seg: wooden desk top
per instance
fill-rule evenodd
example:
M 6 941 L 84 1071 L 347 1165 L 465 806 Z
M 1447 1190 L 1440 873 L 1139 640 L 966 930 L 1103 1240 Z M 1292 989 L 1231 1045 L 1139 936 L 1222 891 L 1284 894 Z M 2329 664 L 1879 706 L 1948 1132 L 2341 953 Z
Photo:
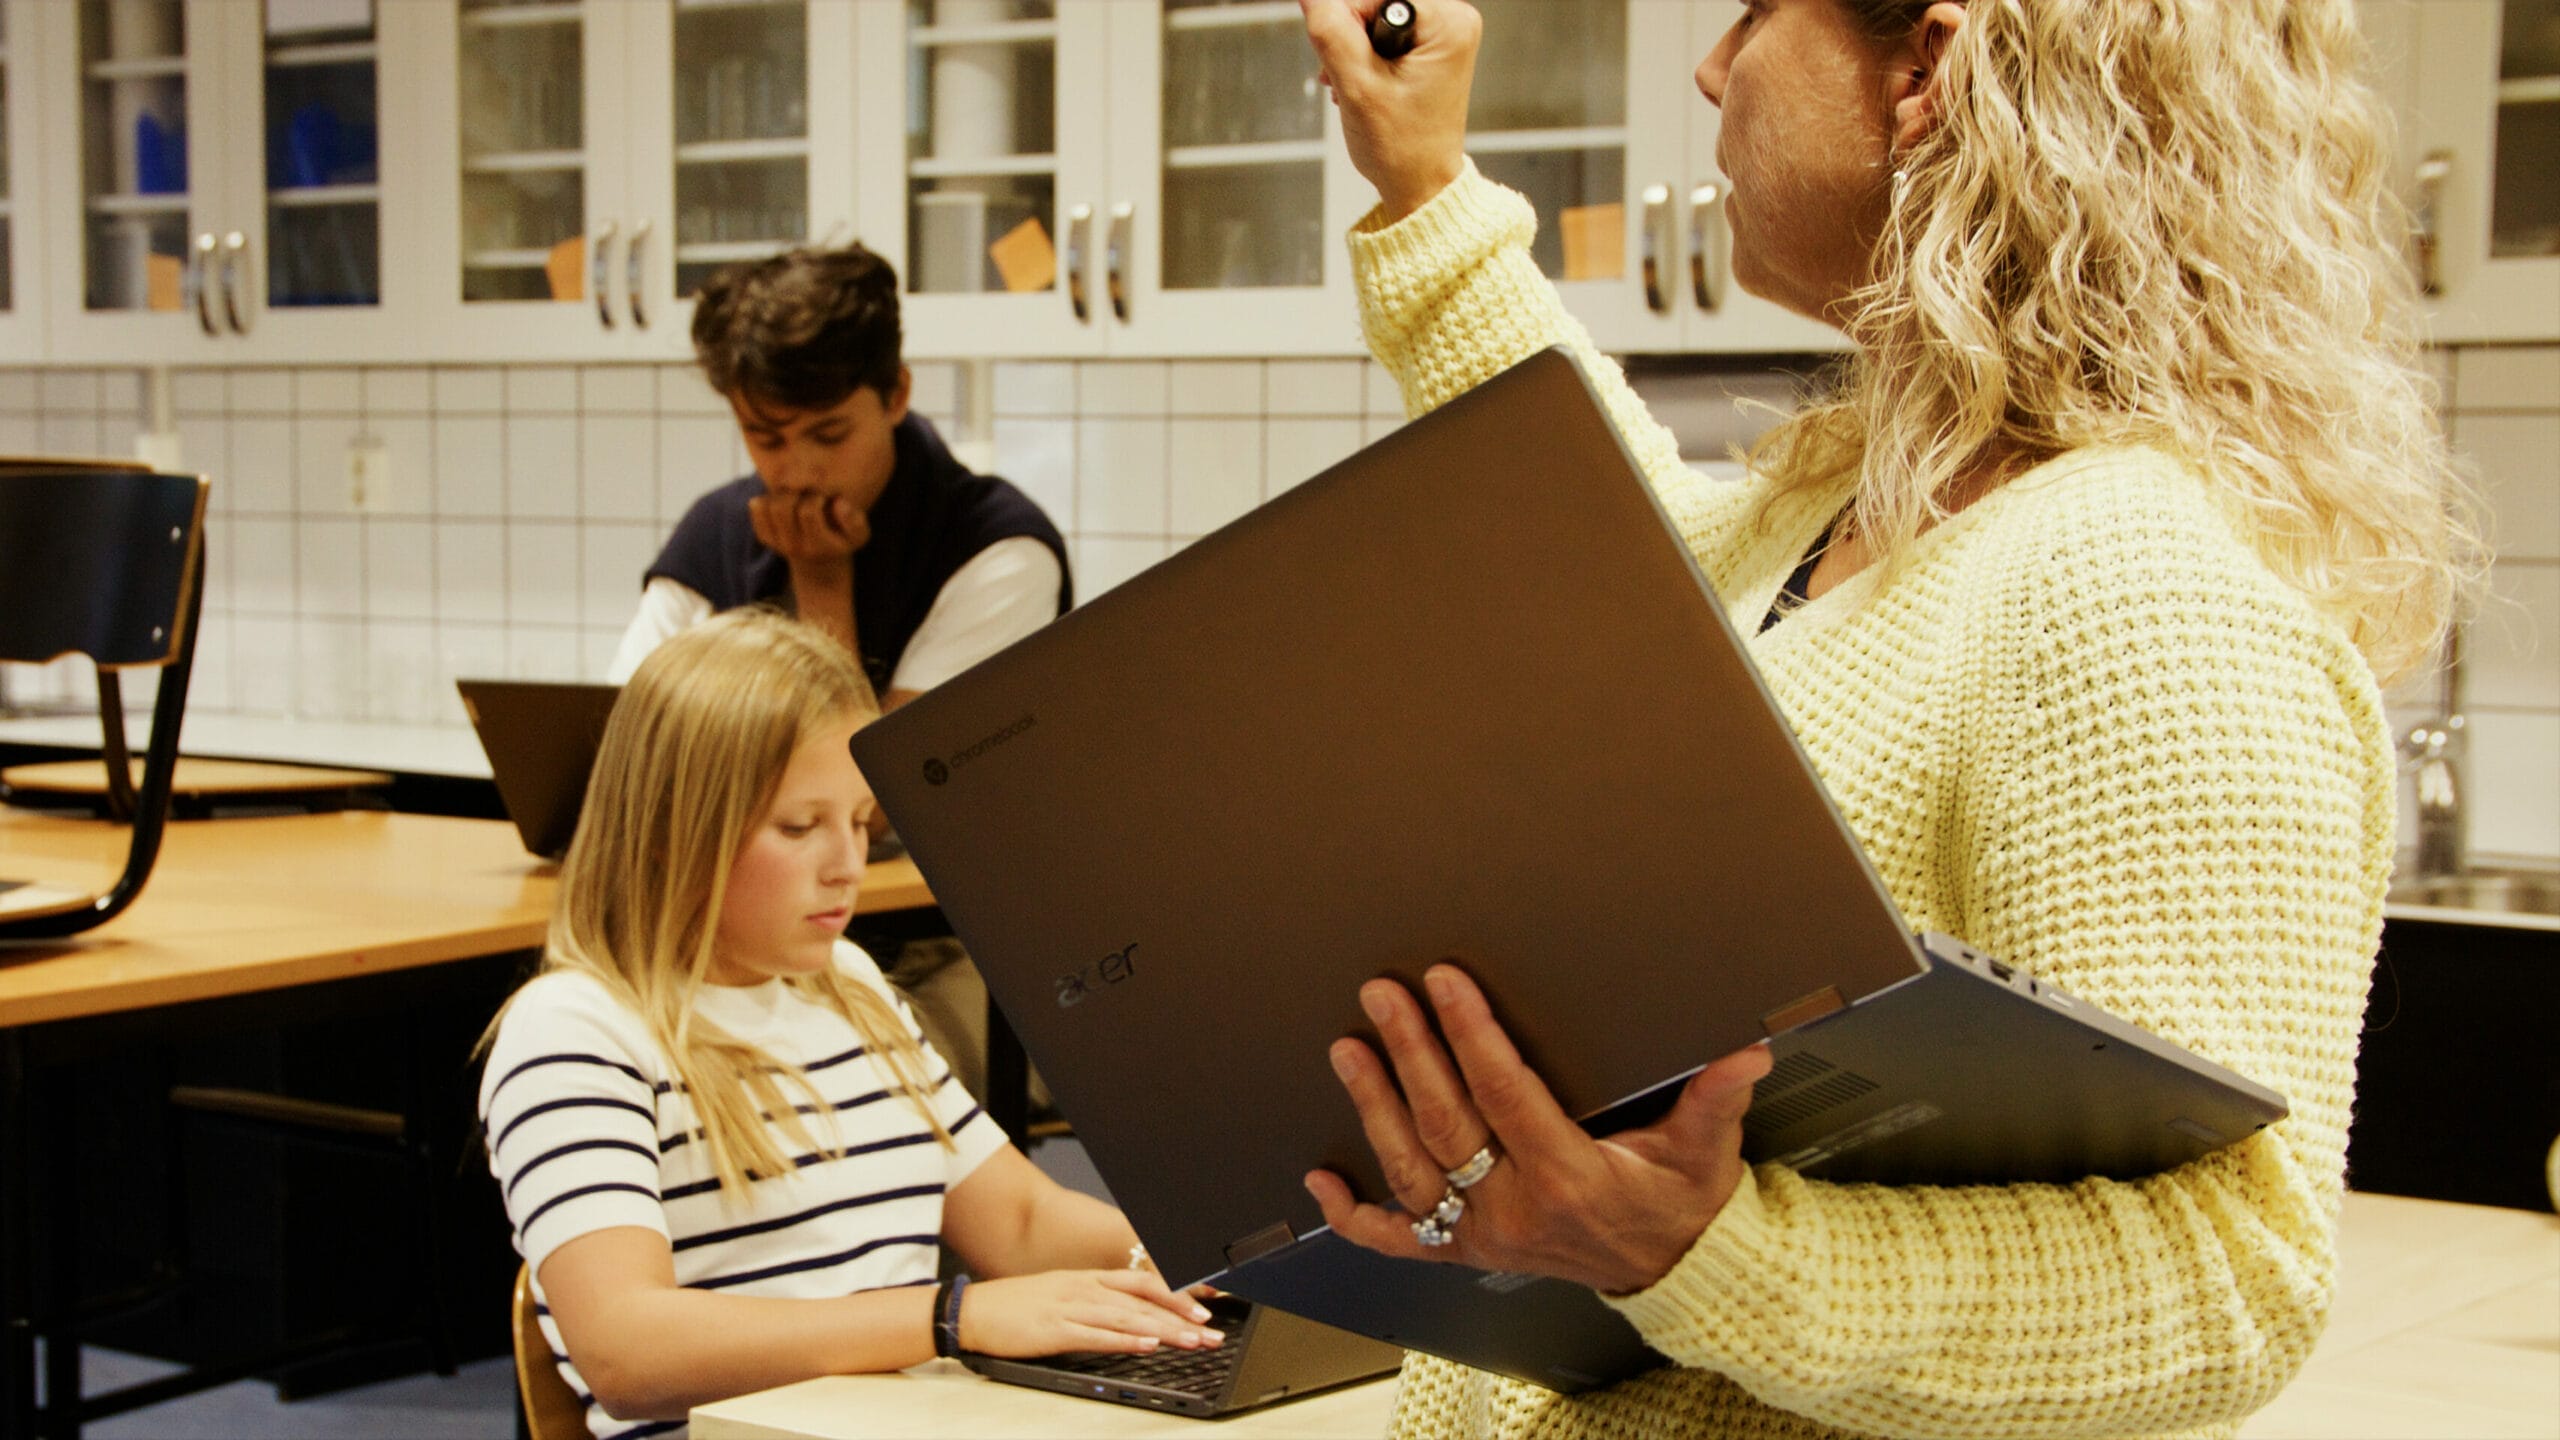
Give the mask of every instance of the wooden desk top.
M 2299 1380 L 2242 1427 L 2243 1440 L 2470 1440 L 2560 1435 L 2560 1216 L 2377 1195 L 2350 1195 L 2342 1224 L 2340 1285 L 2329 1326 Z M 944 1360 L 898 1374 L 813 1380 L 698 1408 L 691 1415 L 694 1440 L 913 1440 L 951 1435 L 1044 1437 L 1289 1436 L 1312 1440 L 1382 1436 L 1393 1400 L 1392 1379 L 1210 1423 L 990 1382 Z
M 172 794 L 184 797 L 282 795 L 379 788 L 389 785 L 393 777 L 385 772 L 198 758 L 181 756 L 173 764 Z M 103 763 L 94 759 L 26 764 L 0 770 L 0 787 L 35 792 L 97 796 L 105 794 L 108 776 Z M 134 786 L 141 786 L 145 763 L 137 758 L 129 764 Z
M 525 853 L 515 828 L 503 822 L 370 812 L 171 822 L 150 881 L 134 905 L 110 923 L 64 941 L 0 942 L 0 1025 L 22 1025 L 247 993 L 538 947 L 546 929 L 556 885 L 556 868 Z M 0 876 L 95 890 L 107 884 L 122 864 L 128 832 L 112 822 L 0 810 Z M 861 914 L 931 905 L 931 895 L 911 861 L 901 858 L 872 866 L 856 906 Z

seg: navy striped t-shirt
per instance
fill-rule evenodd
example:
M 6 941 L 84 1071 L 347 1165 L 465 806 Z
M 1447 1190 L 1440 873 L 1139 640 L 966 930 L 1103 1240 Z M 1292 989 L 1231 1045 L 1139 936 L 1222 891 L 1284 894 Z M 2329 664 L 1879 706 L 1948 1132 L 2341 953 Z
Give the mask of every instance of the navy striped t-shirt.
M 820 1298 L 935 1281 L 944 1194 L 1005 1142 L 926 1041 L 869 956 L 839 941 L 837 967 L 889 998 L 924 1052 L 934 1107 L 957 1144 L 947 1151 L 846 1022 L 820 1002 L 778 980 L 749 987 L 703 986 L 695 1010 L 731 1035 L 803 1064 L 826 1106 L 803 1123 L 843 1152 L 829 1161 L 773 1130 L 778 1147 L 797 1161 L 792 1174 L 756 1181 L 736 1200 L 720 1193 L 685 1096 L 642 1021 L 591 978 L 555 971 L 531 981 L 510 1007 L 488 1059 L 480 1099 L 493 1173 L 502 1188 L 518 1249 L 532 1269 L 543 1331 L 599 1437 L 673 1436 L 682 1422 L 620 1422 L 595 1405 L 563 1345 L 541 1289 L 541 1264 L 564 1243 L 597 1230 L 635 1225 L 667 1236 L 680 1285 L 759 1296 Z

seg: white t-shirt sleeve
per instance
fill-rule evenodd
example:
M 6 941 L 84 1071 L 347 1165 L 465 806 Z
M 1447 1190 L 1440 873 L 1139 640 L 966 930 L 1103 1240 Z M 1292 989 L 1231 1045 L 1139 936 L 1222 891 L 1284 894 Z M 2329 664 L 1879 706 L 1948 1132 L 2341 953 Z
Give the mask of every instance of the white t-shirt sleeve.
M 639 606 L 624 635 L 605 680 L 616 685 L 626 683 L 639 664 L 664 641 L 710 617 L 714 610 L 708 598 L 668 577 L 652 577 L 645 586 Z
M 507 1011 L 484 1070 L 480 1103 L 491 1170 L 499 1183 L 518 1249 L 536 1272 L 548 1255 L 570 1240 L 601 1229 L 630 1226 L 668 1233 L 660 1188 L 656 1061 L 639 1022 L 586 977 L 553 972 L 531 981 Z
M 1056 619 L 1063 574 L 1057 555 L 1039 539 L 1016 535 L 991 544 L 960 567 L 942 587 L 926 617 L 906 646 L 890 684 L 894 690 L 928 691 Z

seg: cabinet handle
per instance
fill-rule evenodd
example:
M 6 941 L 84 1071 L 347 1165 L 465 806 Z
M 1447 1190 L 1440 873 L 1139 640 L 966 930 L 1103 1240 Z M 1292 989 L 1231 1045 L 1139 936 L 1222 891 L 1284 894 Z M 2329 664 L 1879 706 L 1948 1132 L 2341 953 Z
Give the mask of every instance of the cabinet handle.
M 590 289 L 593 294 L 600 323 L 608 331 L 617 327 L 609 304 L 608 283 L 610 274 L 607 262 L 608 248 L 619 231 L 618 222 L 607 220 L 598 233 L 593 243 L 589 276 Z
M 190 281 L 194 292 L 195 308 L 203 331 L 207 336 L 218 338 L 221 333 L 212 308 L 212 289 L 215 283 L 216 257 L 219 243 L 216 236 L 209 231 L 199 234 L 192 249 Z
M 635 328 L 646 329 L 649 323 L 643 300 L 645 285 L 643 258 L 653 223 L 645 218 L 634 227 L 627 251 L 627 263 L 624 270 L 626 287 L 625 300 L 628 313 Z
M 1712 314 L 1720 309 L 1727 271 L 1727 233 L 1720 214 L 1725 192 L 1713 183 L 1697 185 L 1690 193 L 1689 239 L 1691 280 L 1695 303 L 1701 311 Z
M 1666 253 L 1672 244 L 1666 227 L 1669 219 L 1670 189 L 1666 184 L 1654 184 L 1643 191 L 1642 246 L 1641 265 L 1646 304 L 1653 312 L 1667 314 L 1672 306 L 1665 277 Z
M 244 320 L 246 309 L 241 300 L 241 261 L 247 250 L 248 240 L 243 232 L 235 230 L 227 234 L 223 239 L 221 268 L 223 303 L 229 328 L 235 335 L 246 336 L 251 328 Z
M 1125 323 L 1130 319 L 1130 290 L 1128 274 L 1128 260 L 1133 228 L 1134 206 L 1129 202 L 1120 202 L 1113 207 L 1106 251 L 1108 289 L 1115 317 Z
M 2454 166 L 2454 152 L 2441 148 L 2426 155 L 2416 169 L 2417 202 L 2414 208 L 2413 244 L 2422 294 L 2432 297 L 2444 294 L 2442 267 L 2442 230 L 2445 190 Z
M 1069 211 L 1065 265 L 1068 295 L 1073 315 L 1078 322 L 1089 323 L 1090 318 L 1086 284 L 1086 257 L 1094 213 L 1091 204 L 1077 204 Z

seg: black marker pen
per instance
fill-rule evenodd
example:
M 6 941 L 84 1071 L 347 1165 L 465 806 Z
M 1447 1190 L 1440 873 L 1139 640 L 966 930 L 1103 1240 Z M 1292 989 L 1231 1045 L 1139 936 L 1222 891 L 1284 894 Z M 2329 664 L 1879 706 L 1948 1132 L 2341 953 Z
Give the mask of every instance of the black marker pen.
M 1416 43 L 1417 6 L 1414 0 L 1387 0 L 1369 21 L 1368 34 L 1373 50 L 1382 58 L 1392 61 L 1411 51 Z

